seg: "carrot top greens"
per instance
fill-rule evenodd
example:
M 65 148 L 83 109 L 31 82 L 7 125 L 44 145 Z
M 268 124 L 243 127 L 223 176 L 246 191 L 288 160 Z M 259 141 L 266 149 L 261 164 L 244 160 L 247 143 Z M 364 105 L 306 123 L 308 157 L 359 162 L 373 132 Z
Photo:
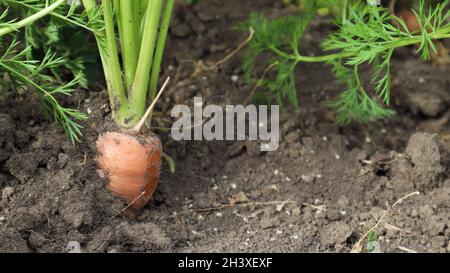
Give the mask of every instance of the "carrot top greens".
M 266 91 L 254 95 L 256 99 L 270 100 L 275 99 L 277 103 L 282 104 L 285 99 L 298 107 L 297 92 L 295 82 L 295 71 L 298 64 L 302 62 L 324 62 L 332 66 L 335 77 L 347 86 L 338 99 L 327 104 L 338 112 L 337 121 L 345 125 L 353 120 L 365 122 L 391 116 L 395 113 L 384 106 L 390 105 L 391 89 L 391 60 L 395 49 L 410 45 L 419 44 L 418 51 L 424 60 L 429 60 L 431 51 L 436 51 L 435 40 L 450 38 L 450 13 L 448 9 L 449 0 L 445 0 L 433 7 L 425 8 L 425 0 L 420 0 L 418 10 L 414 12 L 422 31 L 412 33 L 406 26 L 405 21 L 393 15 L 386 9 L 380 6 L 366 4 L 365 1 L 348 1 L 344 0 L 322 1 L 304 0 L 302 4 L 303 14 L 271 20 L 254 13 L 246 23 L 240 26 L 244 29 L 253 28 L 255 35 L 248 47 L 243 65 L 247 80 L 251 82 L 255 81 L 253 70 L 254 64 L 258 59 L 266 60 L 266 65 L 276 72 L 272 78 L 266 78 L 262 81 Z M 336 24 L 338 29 L 320 43 L 322 48 L 327 54 L 320 56 L 306 56 L 301 54 L 300 49 L 301 40 L 310 22 L 316 13 L 324 4 L 333 7 L 341 7 Z M 365 89 L 360 77 L 360 67 L 363 63 L 373 66 L 371 81 L 374 91 L 373 96 Z M 268 53 L 270 57 L 259 58 L 264 54 Z
M 72 25 L 81 26 L 85 29 L 89 30 L 87 18 L 85 13 L 77 13 L 75 6 L 67 5 L 66 0 L 49 1 L 27 0 L 0 0 L 0 7 L 4 8 L 0 16 L 0 48 L 1 52 L 0 59 L 0 71 L 9 77 L 0 77 L 0 90 L 11 89 L 18 91 L 29 88 L 37 92 L 46 113 L 54 118 L 66 131 L 72 142 L 79 141 L 82 126 L 76 121 L 84 120 L 88 117 L 77 110 L 64 107 L 59 102 L 57 98 L 61 95 L 69 96 L 75 91 L 76 87 L 86 82 L 85 74 L 79 69 L 72 69 L 74 79 L 68 82 L 64 82 L 58 73 L 61 68 L 67 66 L 70 62 L 49 48 L 45 49 L 44 55 L 38 61 L 34 59 L 32 50 L 36 43 L 31 32 L 38 20 L 52 15 L 50 24 L 54 25 L 53 32 L 54 38 L 57 34 L 61 23 L 68 23 Z M 17 42 L 23 38 L 20 34 L 23 29 L 25 30 L 25 43 Z M 17 19 L 17 13 L 28 15 L 24 18 Z M 76 66 L 77 61 L 71 64 Z
M 79 141 L 82 127 L 76 121 L 86 119 L 85 115 L 75 110 L 66 108 L 59 104 L 56 94 L 70 95 L 78 85 L 86 86 L 86 74 L 76 68 L 82 67 L 81 62 L 74 62 L 69 68 L 75 75 L 73 80 L 63 84 L 61 78 L 56 72 L 58 67 L 68 66 L 67 58 L 59 57 L 49 49 L 41 63 L 32 59 L 32 47 L 36 42 L 30 34 L 37 21 L 45 17 L 51 17 L 54 23 L 49 32 L 57 33 L 63 23 L 94 33 L 100 55 L 114 117 L 118 126 L 124 129 L 134 128 L 143 117 L 146 107 L 156 96 L 163 53 L 175 0 L 135 0 L 131 1 L 103 0 L 99 3 L 94 0 L 71 1 L 63 0 L 42 1 L 38 0 L 0 0 L 0 6 L 5 8 L 0 17 L 0 34 L 2 48 L 4 52 L 0 60 L 0 69 L 11 76 L 11 81 L 0 80 L 0 85 L 26 86 L 37 90 L 48 112 L 52 114 L 55 120 L 61 123 L 73 142 Z M 27 17 L 18 19 L 10 12 L 14 9 L 22 9 Z M 17 41 L 21 28 L 25 28 L 25 48 Z
M 101 5 L 94 0 L 82 0 L 88 15 L 94 22 L 99 10 L 102 15 L 103 20 L 94 31 L 101 57 L 113 112 L 117 124 L 124 129 L 130 129 L 137 125 L 144 114 L 147 104 L 147 97 L 151 100 L 155 98 L 158 84 L 161 63 L 174 4 L 174 0 L 137 0 L 133 1 L 103 0 Z M 120 48 L 117 42 L 120 41 Z

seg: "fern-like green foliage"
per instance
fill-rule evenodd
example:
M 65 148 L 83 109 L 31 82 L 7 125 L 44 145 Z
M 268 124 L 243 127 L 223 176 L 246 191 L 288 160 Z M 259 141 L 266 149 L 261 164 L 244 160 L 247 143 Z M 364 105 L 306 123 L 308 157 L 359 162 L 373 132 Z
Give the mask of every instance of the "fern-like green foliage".
M 41 59 L 47 51 L 51 50 L 57 52 L 59 57 L 64 59 L 62 66 L 51 70 L 54 77 L 61 81 L 68 72 L 74 77 L 80 74 L 80 86 L 87 89 L 89 83 L 93 83 L 99 75 L 101 68 L 98 61 L 98 55 L 95 43 L 90 35 L 86 35 L 88 31 L 80 31 L 79 27 L 55 16 L 50 16 L 40 21 L 25 27 L 24 34 L 24 44 L 32 48 L 27 57 L 29 60 L 36 59 Z M 24 4 L 17 6 L 18 12 L 22 12 L 30 15 L 32 14 Z M 75 14 L 75 10 L 69 9 L 63 12 L 69 17 L 80 19 L 72 15 L 67 15 L 69 13 Z M 82 19 L 87 21 L 87 17 Z
M 269 100 L 275 99 L 277 103 L 281 105 L 286 98 L 295 105 L 298 106 L 297 99 L 297 94 L 295 86 L 295 69 L 297 65 L 297 61 L 291 57 L 298 53 L 299 42 L 312 17 L 313 16 L 291 16 L 270 21 L 265 18 L 261 15 L 254 13 L 250 17 L 246 23 L 239 26 L 242 29 L 253 28 L 255 34 L 252 40 L 249 44 L 243 61 L 243 65 L 246 79 L 250 82 L 254 82 L 258 80 L 253 78 L 253 72 L 255 64 L 259 57 L 271 51 L 279 52 L 265 57 L 263 61 L 265 66 L 273 65 L 277 75 L 272 80 L 264 79 L 263 84 L 266 88 L 266 92 L 255 94 L 257 98 Z
M 79 140 L 79 136 L 81 136 L 81 126 L 75 121 L 87 119 L 85 115 L 76 110 L 64 107 L 59 103 L 56 96 L 61 95 L 71 95 L 79 83 L 80 75 L 76 76 L 72 81 L 64 84 L 58 81 L 53 77 L 48 75 L 49 70 L 63 65 L 65 59 L 56 57 L 55 53 L 48 52 L 40 62 L 31 60 L 27 60 L 26 56 L 29 54 L 30 48 L 20 49 L 20 42 L 14 41 L 5 49 L 3 49 L 4 53 L 0 58 L 0 70 L 10 76 L 8 80 L 0 79 L 0 89 L 11 88 L 18 90 L 31 88 L 37 91 L 39 97 L 46 112 L 53 117 L 55 121 L 62 125 L 73 143 Z
M 299 51 L 301 39 L 315 11 L 322 6 L 321 1 L 302 0 L 302 4 L 307 4 L 303 14 L 291 17 L 269 20 L 259 15 L 251 15 L 246 26 L 255 29 L 255 37 L 248 46 L 243 66 L 247 78 L 250 82 L 255 81 L 253 68 L 255 62 L 262 58 L 268 63 L 276 64 L 276 75 L 263 81 L 263 86 L 266 91 L 258 94 L 258 98 L 264 97 L 269 102 L 274 96 L 280 104 L 287 98 L 292 104 L 297 105 L 294 72 L 298 62 L 326 62 L 332 66 L 335 77 L 347 86 L 341 94 L 338 100 L 326 103 L 338 112 L 337 122 L 346 124 L 354 120 L 365 122 L 391 116 L 395 113 L 384 106 L 390 104 L 391 92 L 391 61 L 395 48 L 416 44 L 420 44 L 418 51 L 424 60 L 429 60 L 431 51 L 437 51 L 434 44 L 437 39 L 450 38 L 450 25 L 448 21 L 450 14 L 447 7 L 450 1 L 446 0 L 432 7 L 425 7 L 425 0 L 420 0 L 418 10 L 414 12 L 421 26 L 421 31 L 413 33 L 408 30 L 404 21 L 392 15 L 384 7 L 367 5 L 365 1 L 343 1 L 340 20 L 336 20 L 338 29 L 321 43 L 323 50 L 331 53 L 327 55 L 313 57 L 301 55 Z M 364 64 L 370 65 L 373 70 L 370 83 L 373 95 L 363 87 L 369 84 L 363 84 L 360 80 L 360 66 Z
M 92 11 L 99 15 L 88 17 L 85 11 L 79 9 L 79 5 L 61 5 L 48 16 L 33 23 L 25 25 L 22 29 L 16 29 L 17 23 L 24 18 L 28 18 L 46 8 L 56 1 L 24 0 L 0 0 L 0 7 L 4 9 L 0 17 L 0 29 L 13 29 L 14 31 L 0 38 L 0 73 L 9 77 L 0 77 L 0 90 L 35 90 L 42 103 L 44 111 L 63 127 L 70 139 L 74 143 L 80 140 L 82 126 L 78 122 L 87 119 L 86 115 L 74 109 L 67 108 L 60 104 L 58 100 L 60 96 L 70 96 L 78 86 L 86 86 L 89 78 L 89 68 L 97 58 L 95 54 L 95 49 L 90 49 L 85 41 L 86 34 L 70 28 L 75 27 L 94 32 L 103 25 L 101 21 L 101 12 L 97 9 Z M 73 80 L 66 81 L 66 71 L 71 72 Z

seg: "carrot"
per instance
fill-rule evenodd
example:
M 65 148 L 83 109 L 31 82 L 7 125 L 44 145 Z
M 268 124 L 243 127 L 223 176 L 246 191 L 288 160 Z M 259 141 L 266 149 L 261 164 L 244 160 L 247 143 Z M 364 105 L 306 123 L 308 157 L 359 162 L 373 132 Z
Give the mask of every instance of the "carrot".
M 160 139 L 154 135 L 145 137 L 135 136 L 123 133 L 113 132 L 109 132 L 100 136 L 96 143 L 98 154 L 96 159 L 102 172 L 108 176 L 109 180 L 108 189 L 120 197 L 127 203 L 133 207 L 139 209 L 145 206 L 151 198 L 158 184 L 162 152 L 162 147 Z
M 167 158 L 162 151 L 162 143 L 156 135 L 142 135 L 141 130 L 146 122 L 151 118 L 154 107 L 169 80 L 168 78 L 157 95 L 157 90 L 166 41 L 174 6 L 175 0 L 130 1 L 108 0 L 82 0 L 87 15 L 96 27 L 94 32 L 94 36 L 97 42 L 109 96 L 112 113 L 115 123 L 120 130 L 119 132 L 107 132 L 99 137 L 96 143 L 97 153 L 96 159 L 100 172 L 109 178 L 108 190 L 119 196 L 132 207 L 141 208 L 149 201 L 157 186 L 159 177 L 161 158 Z M 146 109 L 148 101 L 152 104 Z
M 168 85 L 170 76 L 164 83 L 157 95 L 141 119 L 134 128 L 120 132 L 108 132 L 99 136 L 96 142 L 97 155 L 96 160 L 98 164 L 100 176 L 107 176 L 109 180 L 108 189 L 112 192 L 120 197 L 131 206 L 137 209 L 143 208 L 148 203 L 156 189 L 159 179 L 161 160 L 163 156 L 162 145 L 160 140 L 155 134 L 143 135 L 141 132 L 146 120 L 150 117 L 157 102 Z

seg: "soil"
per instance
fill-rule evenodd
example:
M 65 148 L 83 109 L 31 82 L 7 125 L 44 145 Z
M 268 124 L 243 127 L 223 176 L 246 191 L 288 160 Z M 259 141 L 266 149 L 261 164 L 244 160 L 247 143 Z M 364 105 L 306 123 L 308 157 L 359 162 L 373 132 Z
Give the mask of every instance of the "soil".
M 287 107 L 281 114 L 282 139 L 277 152 L 261 153 L 257 142 L 172 141 L 166 131 L 157 131 L 163 140 L 165 151 L 175 159 L 177 170 L 172 175 L 164 163 L 159 188 L 150 202 L 142 211 L 124 210 L 125 204 L 106 190 L 106 181 L 99 178 L 96 172 L 94 143 L 98 135 L 111 127 L 111 116 L 105 91 L 80 91 L 66 103 L 89 114 L 90 119 L 85 123 L 83 143 L 73 146 L 60 128 L 44 117 L 35 96 L 6 93 L 0 105 L 0 252 L 200 252 L 349 252 L 381 216 L 386 216 L 375 230 L 381 252 L 450 252 L 450 187 L 449 172 L 450 130 L 449 121 L 450 85 L 449 68 L 422 62 L 411 47 L 397 51 L 394 59 L 393 108 L 398 112 L 394 118 L 365 125 L 355 124 L 341 128 L 334 123 L 334 113 L 322 105 L 325 100 L 337 97 L 342 88 L 334 79 L 327 65 L 301 65 L 298 70 L 300 110 Z M 194 96 L 201 95 L 207 103 L 228 104 L 242 103 L 253 88 L 244 82 L 240 66 L 242 53 L 236 55 L 214 72 L 205 72 L 192 78 L 193 65 L 185 60 L 202 60 L 207 64 L 213 64 L 234 50 L 249 35 L 231 30 L 232 25 L 245 19 L 251 11 L 258 11 L 273 17 L 291 12 L 275 1 L 207 0 L 194 6 L 177 6 L 169 41 L 164 76 L 178 74 L 176 85 L 167 94 L 159 109 L 158 126 L 169 127 L 170 108 L 176 103 L 192 105 Z M 309 54 L 318 53 L 317 43 L 332 26 L 320 19 L 314 22 L 304 42 L 304 53 Z M 394 203 L 405 196 L 409 197 L 392 208 Z M 363 240 L 362 252 L 367 245 Z

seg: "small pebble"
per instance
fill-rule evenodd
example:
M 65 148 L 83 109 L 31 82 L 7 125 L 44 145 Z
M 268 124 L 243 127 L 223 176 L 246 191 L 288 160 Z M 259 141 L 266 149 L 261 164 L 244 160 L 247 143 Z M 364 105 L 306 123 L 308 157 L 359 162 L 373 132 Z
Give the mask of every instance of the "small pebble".
M 6 200 L 13 195 L 14 191 L 14 188 L 12 187 L 5 187 L 2 192 L 2 199 L 5 200 Z
M 279 170 L 277 169 L 274 170 L 274 175 L 278 175 L 279 174 Z
M 231 186 L 232 189 L 237 189 L 237 185 L 234 183 L 232 183 Z
M 217 217 L 221 218 L 223 215 L 221 212 L 217 212 L 216 214 L 216 218 Z
M 79 242 L 75 241 L 71 241 L 67 244 L 66 249 L 66 251 L 69 253 L 82 253 L 81 246 Z
M 232 75 L 231 78 L 232 82 L 236 83 L 238 81 L 239 77 L 236 75 Z

